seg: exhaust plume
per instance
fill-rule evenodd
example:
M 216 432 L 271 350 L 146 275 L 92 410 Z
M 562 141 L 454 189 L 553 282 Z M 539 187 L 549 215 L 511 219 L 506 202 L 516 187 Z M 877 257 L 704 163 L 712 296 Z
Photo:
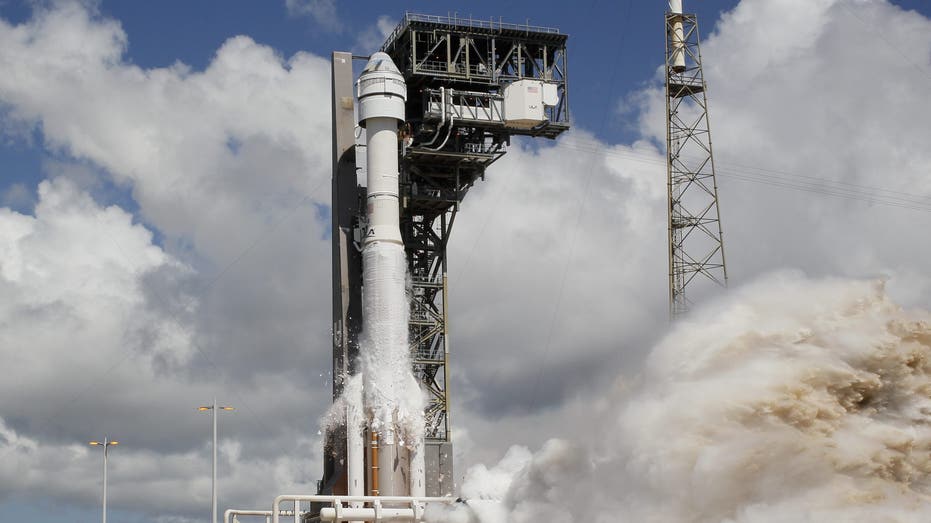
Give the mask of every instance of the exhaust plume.
M 892 302 L 880 281 L 812 280 L 795 273 L 780 273 L 733 292 L 681 322 L 653 349 L 638 384 L 629 391 L 611 393 L 603 407 L 591 411 L 592 428 L 574 441 L 551 440 L 536 454 L 515 446 L 496 467 L 474 466 L 467 474 L 461 493 L 470 500 L 455 510 L 432 513 L 433 521 L 484 523 L 545 521 L 644 522 L 929 521 L 931 511 L 931 312 L 904 309 Z

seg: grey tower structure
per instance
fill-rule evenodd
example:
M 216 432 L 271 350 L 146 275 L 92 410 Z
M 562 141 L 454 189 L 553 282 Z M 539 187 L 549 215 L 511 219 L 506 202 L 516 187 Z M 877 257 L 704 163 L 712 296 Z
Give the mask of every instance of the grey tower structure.
M 396 63 L 407 85 L 406 120 L 401 128 L 400 189 L 400 225 L 411 280 L 409 334 L 413 371 L 429 399 L 425 412 L 427 496 L 450 495 L 453 487 L 449 381 L 450 353 L 447 244 L 461 203 L 471 187 L 484 177 L 486 169 L 504 154 L 512 136 L 519 135 L 554 138 L 569 128 L 566 35 L 556 29 L 483 20 L 407 14 L 381 48 Z M 333 396 L 340 396 L 346 377 L 355 373 L 361 317 L 362 269 L 359 249 L 367 190 L 357 182 L 352 87 L 352 55 L 338 52 L 333 55 L 333 341 Z M 319 490 L 322 495 L 346 493 L 346 432 L 335 431 L 327 435 L 324 475 Z M 459 357 L 468 357 L 467 349 L 460 348 Z
M 704 280 L 726 287 L 727 277 L 709 120 L 705 81 L 703 75 L 696 15 L 682 13 L 680 1 L 670 1 L 670 11 L 665 15 L 666 49 L 665 60 L 667 123 L 669 301 L 671 319 L 687 311 L 691 303 L 685 292 L 687 286 L 696 287 L 695 280 Z

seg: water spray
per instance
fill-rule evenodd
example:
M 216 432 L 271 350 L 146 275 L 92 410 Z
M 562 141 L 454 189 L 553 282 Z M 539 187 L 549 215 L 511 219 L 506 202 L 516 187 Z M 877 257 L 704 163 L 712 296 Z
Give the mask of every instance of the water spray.
M 408 336 L 408 305 L 406 295 L 406 262 L 400 231 L 398 126 L 404 121 L 407 90 L 403 77 L 388 54 L 379 52 L 372 55 L 356 84 L 359 103 L 359 125 L 366 130 L 366 165 L 367 177 L 366 224 L 363 245 L 363 406 L 372 442 L 377 441 L 377 452 L 372 452 L 369 461 L 370 485 L 377 485 L 377 496 L 423 496 L 424 468 L 422 431 L 412 427 L 422 424 L 421 406 L 415 400 L 414 405 L 404 405 L 404 399 L 419 390 L 410 372 Z M 348 437 L 349 495 L 362 495 L 365 474 L 362 465 L 364 439 L 352 429 Z

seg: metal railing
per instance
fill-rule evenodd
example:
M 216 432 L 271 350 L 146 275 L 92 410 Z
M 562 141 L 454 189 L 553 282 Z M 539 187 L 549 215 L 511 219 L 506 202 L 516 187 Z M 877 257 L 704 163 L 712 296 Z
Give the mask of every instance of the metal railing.
M 425 505 L 430 503 L 451 504 L 456 502 L 455 498 L 445 497 L 343 496 L 321 495 L 280 495 L 275 498 L 272 510 L 272 523 L 281 523 L 280 516 L 284 516 L 288 512 L 294 516 L 294 523 L 300 523 L 301 508 L 299 504 L 303 501 L 330 505 L 321 509 L 320 520 L 340 522 L 355 521 L 375 522 L 392 521 L 422 522 Z M 281 510 L 280 505 L 285 502 L 293 502 L 293 511 Z
M 403 19 L 386 40 L 381 49 L 386 50 L 408 26 L 412 22 L 424 22 L 495 31 L 496 30 L 512 30 L 537 33 L 560 34 L 559 28 L 529 25 L 529 23 L 523 24 L 506 23 L 501 20 L 488 19 L 462 18 L 457 15 L 447 16 L 428 15 L 406 12 Z
M 224 514 L 223 523 L 240 523 L 238 516 L 257 517 L 263 517 L 266 523 L 271 523 L 273 512 L 270 510 L 255 510 L 233 509 L 227 509 Z M 293 515 L 293 511 L 281 511 L 281 515 Z

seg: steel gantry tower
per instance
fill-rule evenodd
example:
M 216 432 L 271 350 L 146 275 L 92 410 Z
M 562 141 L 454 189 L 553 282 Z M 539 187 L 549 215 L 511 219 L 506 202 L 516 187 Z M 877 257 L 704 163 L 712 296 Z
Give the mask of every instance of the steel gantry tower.
M 691 303 L 685 289 L 697 278 L 726 286 L 727 274 L 706 94 L 706 85 L 703 75 L 697 19 L 695 15 L 682 13 L 681 0 L 673 0 L 665 17 L 666 48 L 665 59 L 665 85 L 667 116 L 668 250 L 669 264 L 669 303 L 670 317 L 674 318 L 687 311 Z
M 460 205 L 470 188 L 485 176 L 486 169 L 504 155 L 513 135 L 554 138 L 569 128 L 566 36 L 557 29 L 487 20 L 421 15 L 408 13 L 382 46 L 400 71 L 407 85 L 406 120 L 400 129 L 400 225 L 410 279 L 409 339 L 414 373 L 429 399 L 425 409 L 426 457 L 426 495 L 451 495 L 453 485 L 449 390 L 450 345 L 448 303 L 447 245 Z M 355 372 L 361 317 L 362 270 L 358 249 L 365 212 L 366 188 L 358 186 L 356 170 L 356 138 L 353 134 L 352 57 L 348 52 L 333 54 L 333 336 L 333 399 L 341 395 L 345 378 Z M 345 433 L 328 433 L 324 474 L 319 491 L 323 494 L 345 494 Z

